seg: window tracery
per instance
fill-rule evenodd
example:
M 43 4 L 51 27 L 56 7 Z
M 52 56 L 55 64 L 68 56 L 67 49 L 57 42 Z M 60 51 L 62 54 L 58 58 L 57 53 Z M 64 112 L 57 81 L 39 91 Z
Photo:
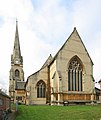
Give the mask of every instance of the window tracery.
M 76 56 L 72 58 L 69 64 L 68 71 L 68 90 L 71 91 L 82 91 L 82 73 L 83 71 L 81 62 L 77 56 Z

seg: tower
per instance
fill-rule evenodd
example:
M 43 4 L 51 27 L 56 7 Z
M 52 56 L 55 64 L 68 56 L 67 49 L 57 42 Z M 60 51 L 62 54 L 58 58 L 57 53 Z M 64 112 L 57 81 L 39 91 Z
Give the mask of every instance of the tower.
M 15 38 L 14 43 L 13 54 L 11 56 L 11 67 L 9 75 L 9 94 L 11 98 L 11 100 L 14 104 L 16 101 L 16 100 L 21 101 L 23 102 L 24 90 L 25 92 L 24 83 L 25 85 L 24 78 L 23 63 L 23 57 L 21 56 L 20 43 L 19 38 L 18 27 L 18 23 L 16 20 L 16 25 Z

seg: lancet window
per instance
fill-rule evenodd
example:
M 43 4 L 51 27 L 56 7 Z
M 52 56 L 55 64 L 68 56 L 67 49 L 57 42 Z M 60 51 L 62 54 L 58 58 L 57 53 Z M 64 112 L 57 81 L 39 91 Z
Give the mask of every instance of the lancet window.
M 15 71 L 15 77 L 19 78 L 20 74 L 19 70 L 17 68 Z
M 46 87 L 45 83 L 41 80 L 37 83 L 37 98 L 45 98 L 46 94 Z

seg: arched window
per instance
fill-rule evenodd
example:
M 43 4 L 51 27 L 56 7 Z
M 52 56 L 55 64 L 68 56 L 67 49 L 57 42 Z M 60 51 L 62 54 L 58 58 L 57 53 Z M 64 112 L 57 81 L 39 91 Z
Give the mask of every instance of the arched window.
M 68 70 L 68 91 L 82 91 L 82 78 L 83 66 L 81 60 L 76 56 L 75 56 L 70 60 Z
M 17 68 L 15 71 L 15 77 L 19 78 L 20 74 L 19 70 Z
M 41 80 L 37 83 L 37 98 L 45 98 L 46 94 L 46 87 L 45 83 Z

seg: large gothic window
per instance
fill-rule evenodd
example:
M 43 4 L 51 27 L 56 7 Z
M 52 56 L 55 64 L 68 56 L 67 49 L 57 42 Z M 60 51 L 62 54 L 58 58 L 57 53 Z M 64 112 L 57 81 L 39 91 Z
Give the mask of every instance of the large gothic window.
M 46 94 L 46 87 L 45 83 L 41 80 L 37 83 L 37 98 L 45 98 Z
M 15 77 L 19 78 L 20 74 L 19 70 L 17 68 L 15 71 Z
M 82 64 L 80 60 L 77 56 L 75 56 L 70 60 L 68 70 L 68 91 L 82 91 L 82 75 L 83 69 Z

